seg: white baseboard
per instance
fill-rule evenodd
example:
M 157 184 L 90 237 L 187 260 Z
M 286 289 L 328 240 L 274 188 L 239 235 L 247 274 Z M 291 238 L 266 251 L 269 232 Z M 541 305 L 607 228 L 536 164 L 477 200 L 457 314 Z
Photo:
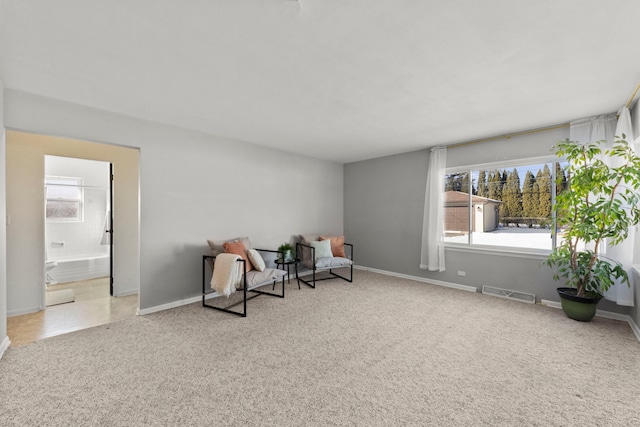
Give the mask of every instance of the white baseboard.
M 201 301 L 202 297 L 201 295 L 194 297 L 176 301 L 169 303 L 156 306 L 140 310 L 138 307 L 137 315 L 145 315 L 174 308 L 190 304 Z M 206 299 L 214 298 L 220 296 L 220 295 L 214 292 L 205 296 Z M 312 271 L 303 271 L 299 272 L 298 276 L 303 276 L 308 275 L 312 273 Z M 295 280 L 295 277 L 292 277 L 292 280 Z M 133 292 L 136 293 L 137 291 Z
M 557 301 L 554 301 L 541 299 L 540 302 L 541 305 L 543 305 L 558 309 L 561 309 L 561 303 Z
M 190 304 L 201 301 L 202 296 L 198 296 L 190 298 L 181 300 L 174 301 L 170 303 L 154 306 L 149 308 L 143 309 L 138 308 L 137 315 L 145 315 L 174 308 Z
M 596 310 L 596 316 L 610 319 L 623 321 L 628 323 L 634 334 L 640 343 L 640 328 L 633 320 L 631 316 L 618 313 L 601 310 Z M 541 304 L 554 308 L 561 309 L 561 303 L 559 302 L 548 300 L 541 300 Z
M 298 277 L 310 275 L 314 272 L 312 270 L 308 269 L 305 267 L 299 267 L 300 269 L 298 272 Z M 295 273 L 292 273 L 291 278 L 291 280 L 295 280 Z M 287 277 L 288 276 L 285 276 L 285 280 Z
M 122 297 L 139 293 L 137 289 L 131 289 L 133 290 L 128 290 L 122 291 L 115 293 L 114 294 L 115 297 Z
M 7 336 L 5 336 L 5 337 L 0 345 L 0 359 L 1 359 L 5 352 L 9 347 L 10 343 L 9 337 Z
M 20 315 L 33 313 L 41 311 L 44 309 L 39 306 L 36 307 L 24 308 L 16 310 L 7 311 L 7 317 L 11 317 Z
M 354 264 L 354 269 L 357 269 L 386 275 L 396 277 L 417 281 L 424 283 L 456 289 L 475 293 L 478 292 L 478 288 L 473 286 L 459 284 L 430 279 L 422 277 L 414 276 L 388 271 L 371 268 L 363 266 L 355 266 Z
M 633 320 L 629 315 L 628 322 L 631 328 L 639 342 L 640 342 L 640 328 Z

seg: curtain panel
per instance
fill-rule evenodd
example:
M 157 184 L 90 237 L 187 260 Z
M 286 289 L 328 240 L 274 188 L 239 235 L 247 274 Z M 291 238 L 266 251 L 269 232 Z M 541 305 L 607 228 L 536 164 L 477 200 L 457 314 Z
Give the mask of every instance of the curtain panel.
M 426 184 L 422 239 L 420 266 L 421 269 L 426 269 L 430 271 L 445 271 L 444 230 L 444 177 L 446 165 L 446 147 L 435 147 L 431 149 L 428 174 Z

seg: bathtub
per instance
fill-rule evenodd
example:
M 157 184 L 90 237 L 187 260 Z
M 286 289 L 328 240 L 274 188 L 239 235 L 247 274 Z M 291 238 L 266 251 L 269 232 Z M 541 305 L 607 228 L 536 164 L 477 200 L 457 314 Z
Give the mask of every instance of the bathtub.
M 110 270 L 110 259 L 109 255 L 104 255 L 89 255 L 85 257 L 80 257 L 69 259 L 48 260 L 51 261 L 56 261 L 58 265 L 48 273 L 56 282 L 61 283 L 85 280 L 96 278 L 109 276 Z

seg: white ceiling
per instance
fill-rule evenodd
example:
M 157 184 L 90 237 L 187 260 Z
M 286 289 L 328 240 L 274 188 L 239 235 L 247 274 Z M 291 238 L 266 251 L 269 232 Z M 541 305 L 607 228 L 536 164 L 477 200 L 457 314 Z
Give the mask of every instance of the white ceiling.
M 640 1 L 636 0 L 258 0 L 0 0 L 0 77 L 5 87 L 301 154 L 343 163 L 562 123 L 579 118 L 618 111 L 640 79 Z

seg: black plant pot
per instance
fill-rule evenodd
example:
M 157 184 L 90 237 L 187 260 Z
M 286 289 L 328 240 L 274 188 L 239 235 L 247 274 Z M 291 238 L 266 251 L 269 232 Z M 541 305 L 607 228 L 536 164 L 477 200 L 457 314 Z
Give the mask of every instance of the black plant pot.
M 596 313 L 597 305 L 602 297 L 595 297 L 577 296 L 577 289 L 563 287 L 565 288 L 556 288 L 561 300 L 562 309 L 569 318 L 580 321 L 591 321 Z

